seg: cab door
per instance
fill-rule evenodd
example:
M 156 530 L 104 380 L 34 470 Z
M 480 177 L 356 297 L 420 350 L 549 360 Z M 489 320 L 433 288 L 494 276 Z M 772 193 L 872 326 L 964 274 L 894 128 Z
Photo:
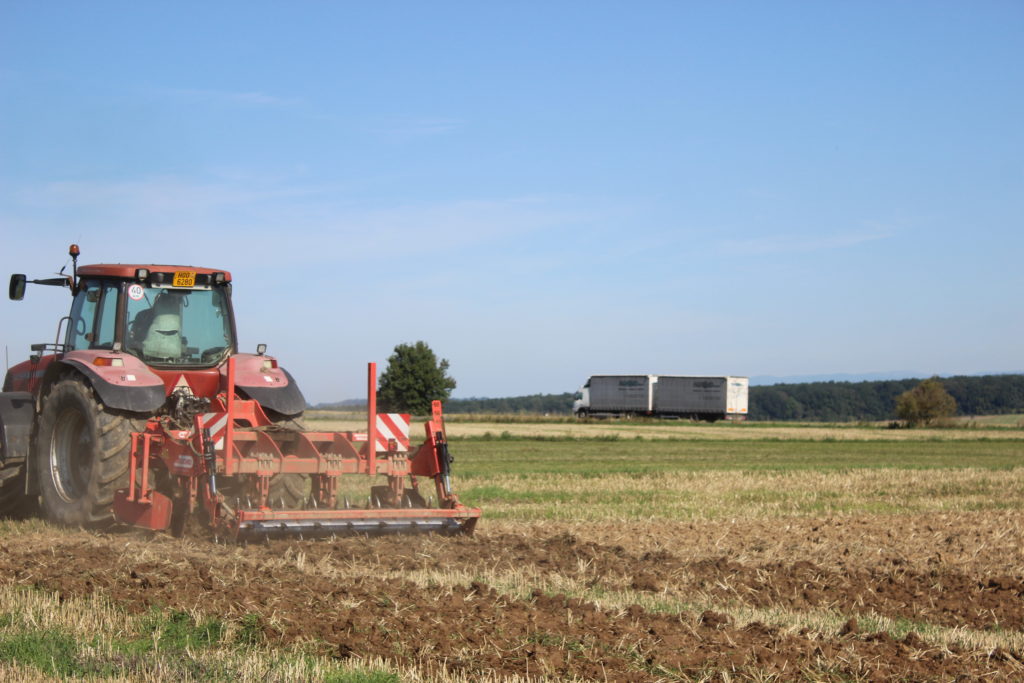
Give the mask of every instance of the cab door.
M 80 288 L 73 302 L 65 344 L 67 351 L 97 349 L 112 350 L 117 336 L 117 314 L 120 283 L 116 281 L 86 280 L 80 283 Z

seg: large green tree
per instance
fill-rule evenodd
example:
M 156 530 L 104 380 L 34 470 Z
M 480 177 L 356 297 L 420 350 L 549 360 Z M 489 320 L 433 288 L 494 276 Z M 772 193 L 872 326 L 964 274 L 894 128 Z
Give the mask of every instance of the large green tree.
M 934 377 L 923 381 L 915 387 L 903 393 L 897 398 L 896 407 L 896 415 L 910 426 L 927 425 L 937 419 L 951 416 L 956 413 L 957 405 L 955 400 L 945 389 L 938 377 Z
M 380 376 L 378 391 L 378 401 L 381 412 L 406 412 L 418 415 L 430 414 L 432 400 L 447 400 L 457 382 L 446 374 L 450 364 L 447 359 L 439 359 L 424 341 L 418 341 L 413 344 L 398 344 L 388 360 L 388 366 Z

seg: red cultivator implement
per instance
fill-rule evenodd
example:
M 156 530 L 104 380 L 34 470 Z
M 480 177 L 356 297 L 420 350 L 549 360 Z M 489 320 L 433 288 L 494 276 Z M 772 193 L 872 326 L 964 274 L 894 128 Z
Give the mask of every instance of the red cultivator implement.
M 435 401 L 423 444 L 411 451 L 408 436 L 409 415 L 376 413 L 376 365 L 369 367 L 367 432 L 310 432 L 299 423 L 306 403 L 293 378 L 259 345 L 256 354 L 239 353 L 231 301 L 231 273 L 208 268 L 150 265 L 100 264 L 77 268 L 78 246 L 72 245 L 73 274 L 30 282 L 70 288 L 73 298 L 70 314 L 60 319 L 55 343 L 35 344 L 31 358 L 9 369 L 0 398 L 0 516 L 17 514 L 38 500 L 47 518 L 66 525 L 101 526 L 115 518 L 141 527 L 181 533 L 191 515 L 206 522 L 220 534 L 236 538 L 324 534 L 414 532 L 471 533 L 481 512 L 462 505 L 451 490 L 448 451 L 440 404 Z M 18 301 L 25 295 L 26 275 L 13 275 L 9 296 Z M 342 483 L 352 481 L 357 474 L 370 484 L 350 497 Z M 433 491 L 421 492 L 417 476 L 433 480 Z
M 434 401 L 432 417 L 425 423 L 426 439 L 414 452 L 408 452 L 408 438 L 390 438 L 381 434 L 380 425 L 408 424 L 408 415 L 377 414 L 375 403 L 376 367 L 370 363 L 367 433 L 321 432 L 282 428 L 271 421 L 257 402 L 238 398 L 234 392 L 234 359 L 229 360 L 227 389 L 207 403 L 201 400 L 190 430 L 173 429 L 168 418 L 150 418 L 143 432 L 132 433 L 128 488 L 116 492 L 113 512 L 120 521 L 152 529 L 180 532 L 187 516 L 198 511 L 216 531 L 240 539 L 286 536 L 317 536 L 360 533 L 371 534 L 425 532 L 472 533 L 481 510 L 464 506 L 451 490 L 449 471 L 450 462 L 440 402 Z M 347 474 L 386 479 L 386 484 L 369 487 L 365 505 L 355 506 L 339 493 L 339 479 Z M 290 509 L 289 501 L 272 499 L 271 480 L 282 475 L 309 481 L 309 489 L 296 509 Z M 153 488 L 157 470 L 178 478 L 178 500 Z M 419 487 L 418 476 L 432 479 L 432 492 L 425 498 Z

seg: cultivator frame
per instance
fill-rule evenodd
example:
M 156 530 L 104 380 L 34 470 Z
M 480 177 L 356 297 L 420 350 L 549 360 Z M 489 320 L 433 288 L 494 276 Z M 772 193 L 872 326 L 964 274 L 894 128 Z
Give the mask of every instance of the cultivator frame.
M 143 431 L 132 433 L 128 487 L 115 493 L 114 512 L 116 519 L 137 526 L 181 534 L 188 516 L 198 511 L 218 534 L 242 540 L 267 537 L 434 532 L 450 534 L 472 534 L 481 510 L 464 506 L 450 488 L 450 460 L 440 401 L 434 401 L 430 419 L 425 424 L 426 440 L 413 452 L 407 451 L 394 439 L 378 439 L 376 399 L 376 363 L 369 363 L 367 432 L 363 433 L 306 431 L 282 427 L 269 418 L 258 402 L 237 396 L 235 389 L 235 357 L 228 359 L 226 387 L 192 416 L 192 429 L 182 430 L 167 416 L 150 417 Z M 304 509 L 275 508 L 270 496 L 271 478 L 277 475 L 308 475 L 312 486 Z M 388 484 L 372 486 L 365 507 L 353 507 L 347 498 L 339 502 L 339 478 L 346 475 L 385 476 Z M 438 507 L 430 506 L 419 490 L 417 476 L 433 480 Z M 235 488 L 234 499 L 219 489 L 222 482 Z M 240 480 L 248 483 L 244 495 L 238 495 Z

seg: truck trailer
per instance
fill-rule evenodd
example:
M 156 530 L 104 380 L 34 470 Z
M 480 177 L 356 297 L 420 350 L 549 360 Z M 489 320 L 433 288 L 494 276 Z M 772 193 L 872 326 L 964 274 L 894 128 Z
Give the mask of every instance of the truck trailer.
M 655 387 L 653 404 L 654 414 L 665 417 L 676 417 L 714 421 L 718 419 L 745 419 L 748 411 L 748 395 L 749 381 L 747 377 L 727 376 L 667 376 L 663 375 L 658 377 Z
M 747 418 L 749 381 L 747 377 L 733 376 L 624 375 L 594 375 L 580 388 L 573 406 L 573 414 L 579 418 L 589 417 L 647 416 L 706 420 L 712 422 L 721 419 L 742 420 Z
M 657 380 L 656 375 L 596 375 L 590 377 L 577 394 L 573 409 L 574 414 L 578 417 L 585 417 L 589 415 L 612 416 L 650 415 L 653 409 L 654 386 Z

